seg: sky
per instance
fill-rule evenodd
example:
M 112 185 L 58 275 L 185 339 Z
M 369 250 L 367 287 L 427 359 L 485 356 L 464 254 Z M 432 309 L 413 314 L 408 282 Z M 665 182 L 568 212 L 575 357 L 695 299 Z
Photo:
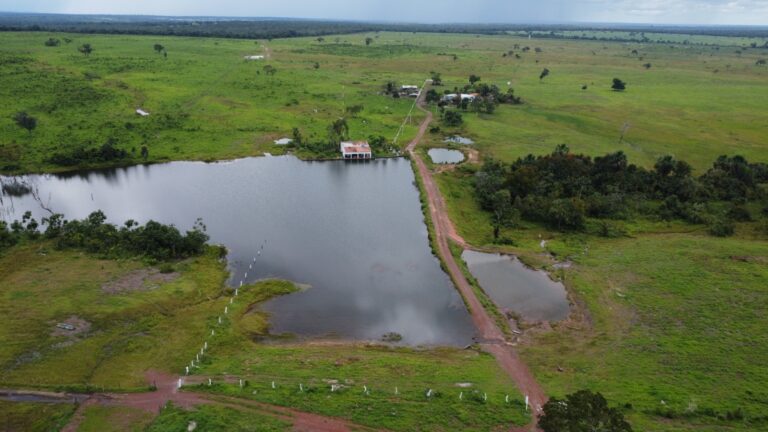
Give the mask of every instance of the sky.
M 768 0 L 279 0 L 23 0 L 0 0 L 0 11 L 87 14 L 138 14 L 147 15 L 279 17 L 418 22 L 423 23 L 540 23 L 597 22 L 620 23 L 740 25 L 768 25 Z

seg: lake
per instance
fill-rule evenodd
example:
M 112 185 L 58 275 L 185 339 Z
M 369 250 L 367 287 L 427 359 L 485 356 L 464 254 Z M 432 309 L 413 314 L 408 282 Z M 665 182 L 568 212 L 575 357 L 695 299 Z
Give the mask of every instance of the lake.
M 483 289 L 502 310 L 508 310 L 518 314 L 527 321 L 559 321 L 567 318 L 569 314 L 569 304 L 565 288 L 561 283 L 551 280 L 546 272 L 534 270 L 527 267 L 514 256 L 465 250 L 462 255 L 470 271 Z
M 70 219 L 81 218 L 100 208 L 114 224 L 130 219 L 142 222 L 152 219 L 189 230 L 197 217 L 203 218 L 212 242 L 225 245 L 229 249 L 228 261 L 232 275 L 230 284 L 238 283 L 262 244 L 265 248 L 247 279 L 282 278 L 311 286 L 308 290 L 269 301 L 262 307 L 271 314 L 272 332 L 321 337 L 378 340 L 384 333 L 395 332 L 403 335 L 403 343 L 413 345 L 464 345 L 470 343 L 475 332 L 464 304 L 431 251 L 410 163 L 403 159 L 378 160 L 366 163 L 306 162 L 289 156 L 244 159 L 220 163 L 179 162 L 61 175 L 33 175 L 20 178 L 32 184 L 44 205 Z M 38 220 L 47 214 L 30 194 L 19 197 L 3 196 L 3 218 L 8 221 L 19 218 L 29 209 Z

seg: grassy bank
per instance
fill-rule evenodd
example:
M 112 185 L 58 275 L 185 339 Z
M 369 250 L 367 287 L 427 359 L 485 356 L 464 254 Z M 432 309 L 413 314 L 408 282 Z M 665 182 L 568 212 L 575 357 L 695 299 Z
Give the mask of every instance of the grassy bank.
M 67 423 L 74 412 L 75 408 L 74 404 L 43 404 L 0 401 L 0 430 L 9 432 L 14 431 L 45 432 L 60 430 Z

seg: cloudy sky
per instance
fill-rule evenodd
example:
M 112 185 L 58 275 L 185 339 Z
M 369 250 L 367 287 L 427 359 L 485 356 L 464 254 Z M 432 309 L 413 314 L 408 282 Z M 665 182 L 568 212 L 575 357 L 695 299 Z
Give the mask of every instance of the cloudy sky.
M 508 23 L 531 22 L 617 22 L 683 24 L 735 24 L 768 25 L 768 0 L 280 0 L 39 0 L 0 0 L 0 11 L 105 14 L 195 15 L 218 16 L 258 16 L 427 22 L 501 22 Z

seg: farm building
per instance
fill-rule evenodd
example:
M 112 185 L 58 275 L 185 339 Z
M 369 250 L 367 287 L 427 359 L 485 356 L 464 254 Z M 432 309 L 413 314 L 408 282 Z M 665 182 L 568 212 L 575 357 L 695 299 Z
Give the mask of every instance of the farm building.
M 262 60 L 266 57 L 263 55 L 251 55 L 249 56 L 244 56 L 244 59 L 247 60 Z
M 445 102 L 452 102 L 456 101 L 460 96 L 461 101 L 465 100 L 469 100 L 471 102 L 475 100 L 479 94 L 475 93 L 470 93 L 472 94 L 447 94 L 442 97 L 442 101 Z
M 343 159 L 348 160 L 365 160 L 372 159 L 372 152 L 370 146 L 367 141 L 358 141 L 354 142 L 341 142 L 340 147 Z
M 403 96 L 414 97 L 414 98 L 419 96 L 420 92 L 419 87 L 415 85 L 402 85 L 400 90 L 400 94 Z

